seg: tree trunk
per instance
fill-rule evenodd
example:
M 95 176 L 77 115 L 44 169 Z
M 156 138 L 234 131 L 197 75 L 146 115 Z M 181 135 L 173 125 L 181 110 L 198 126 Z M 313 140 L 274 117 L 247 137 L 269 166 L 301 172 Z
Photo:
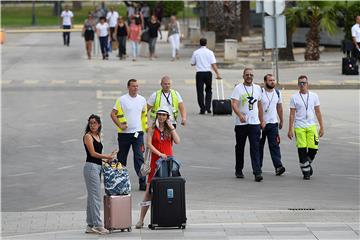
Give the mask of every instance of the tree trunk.
M 61 2 L 59 1 L 55 1 L 53 7 L 53 15 L 55 16 L 59 16 L 61 13 Z
M 206 28 L 210 31 L 214 31 L 216 34 L 216 42 L 223 42 L 225 38 L 226 33 L 225 24 L 226 26 L 224 14 L 223 2 L 219 1 L 209 1 L 208 4 L 208 28 Z
M 241 35 L 244 36 L 249 36 L 250 34 L 250 2 L 248 1 L 241 1 L 241 24 L 242 22 Z
M 316 60 L 316 61 L 320 59 L 320 53 L 319 49 L 320 41 L 319 31 L 318 24 L 318 19 L 315 15 L 311 17 L 310 27 L 309 31 L 306 36 L 306 48 L 304 56 L 306 61 L 311 60 Z

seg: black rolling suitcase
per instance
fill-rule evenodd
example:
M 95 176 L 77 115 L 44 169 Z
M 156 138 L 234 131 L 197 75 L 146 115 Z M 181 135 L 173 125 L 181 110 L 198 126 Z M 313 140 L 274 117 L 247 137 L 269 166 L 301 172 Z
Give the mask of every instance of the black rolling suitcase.
M 221 81 L 222 99 L 220 99 L 218 85 L 218 81 L 220 80 L 215 80 L 216 84 L 217 95 L 217 99 L 212 100 L 212 103 L 213 115 L 232 115 L 231 99 L 225 99 L 224 94 L 223 81 L 221 78 L 220 83 Z
M 180 178 L 179 163 L 171 158 L 161 162 L 160 167 L 157 172 L 158 177 L 154 177 L 150 186 L 150 192 L 152 193 L 151 210 L 151 222 L 148 227 L 153 230 L 158 227 L 160 228 L 165 227 L 175 227 L 184 229 L 186 226 L 186 222 L 185 191 L 185 179 L 181 177 Z
M 359 65 L 358 67 L 356 58 L 348 57 L 346 57 L 342 59 L 342 74 L 349 75 L 359 75 L 359 70 L 358 72 Z

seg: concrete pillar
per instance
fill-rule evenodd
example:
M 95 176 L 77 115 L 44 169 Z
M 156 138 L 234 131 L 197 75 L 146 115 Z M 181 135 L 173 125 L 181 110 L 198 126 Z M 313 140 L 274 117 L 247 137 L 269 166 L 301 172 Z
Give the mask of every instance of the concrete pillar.
M 201 38 L 200 28 L 198 27 L 191 27 L 189 28 L 190 32 L 190 43 L 193 44 L 199 44 L 200 36 Z
M 233 62 L 237 60 L 237 47 L 238 43 L 236 39 L 225 39 L 224 48 L 224 60 L 227 61 Z

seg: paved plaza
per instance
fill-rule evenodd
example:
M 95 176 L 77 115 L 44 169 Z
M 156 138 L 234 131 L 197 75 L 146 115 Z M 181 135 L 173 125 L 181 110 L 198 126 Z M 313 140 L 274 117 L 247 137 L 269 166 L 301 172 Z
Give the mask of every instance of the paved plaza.
M 161 41 L 157 44 L 158 58 L 152 61 L 144 57 L 133 63 L 130 58 L 121 62 L 113 52 L 108 61 L 102 61 L 98 55 L 91 61 L 87 60 L 83 41 L 79 33 L 71 33 L 70 47 L 63 47 L 61 33 L 18 33 L 8 34 L 6 44 L 2 45 L 1 107 L 2 151 L 1 193 L 2 239 L 200 239 L 339 239 L 359 239 L 359 89 L 359 76 L 341 76 L 341 51 L 325 51 L 319 64 L 305 64 L 301 55 L 295 55 L 299 66 L 289 66 L 280 69 L 280 81 L 287 86 L 282 92 L 284 100 L 284 129 L 280 131 L 282 159 L 287 172 L 282 176 L 276 176 L 266 147 L 263 170 L 264 181 L 260 183 L 254 182 L 247 143 L 245 154 L 244 179 L 236 179 L 234 173 L 235 158 L 234 153 L 235 140 L 233 116 L 200 115 L 196 100 L 195 79 L 195 69 L 190 66 L 190 57 L 196 47 L 182 48 L 180 61 L 170 62 L 171 49 L 168 43 Z M 147 98 L 160 87 L 159 82 L 162 75 L 169 75 L 173 81 L 173 88 L 179 91 L 183 98 L 188 115 L 187 126 L 179 126 L 179 133 L 182 143 L 174 147 L 175 156 L 182 162 L 181 172 L 186 180 L 186 203 L 188 220 L 186 229 L 159 230 L 153 231 L 146 228 L 129 232 L 119 232 L 104 236 L 85 234 L 85 215 L 86 191 L 82 173 L 85 157 L 85 151 L 81 140 L 88 116 L 93 113 L 101 115 L 103 122 L 104 153 L 117 148 L 116 130 L 110 118 L 110 112 L 117 97 L 127 92 L 126 83 L 131 77 L 139 80 L 140 94 Z M 325 135 L 320 141 L 320 149 L 314 164 L 314 175 L 310 181 L 303 181 L 299 167 L 295 142 L 287 139 L 289 104 L 290 96 L 296 92 L 296 78 L 302 74 L 306 74 L 319 95 L 325 126 Z M 138 191 L 131 153 L 127 161 L 132 183 L 133 224 L 137 223 L 143 192 Z M 235 84 L 241 82 L 242 69 L 219 69 L 224 80 L 226 98 L 230 95 Z M 254 69 L 256 83 L 261 83 L 265 73 L 272 73 L 272 69 Z M 215 82 L 212 96 L 216 96 Z M 150 222 L 148 213 L 145 224 Z

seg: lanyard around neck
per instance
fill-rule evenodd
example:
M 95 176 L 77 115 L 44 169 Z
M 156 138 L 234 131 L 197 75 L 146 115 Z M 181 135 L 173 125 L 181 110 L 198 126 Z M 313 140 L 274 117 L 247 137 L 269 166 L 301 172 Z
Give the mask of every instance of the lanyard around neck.
M 271 99 L 268 97 L 266 89 L 265 91 L 264 89 L 265 93 L 265 94 L 269 102 L 266 109 L 265 110 L 266 113 L 269 109 L 269 108 L 274 96 L 274 91 L 275 93 L 274 89 L 271 97 Z
M 166 95 L 164 91 L 162 91 L 162 93 L 166 99 L 168 104 L 171 105 L 169 98 L 170 98 L 171 93 L 170 91 L 166 97 Z
M 253 91 L 254 89 L 252 84 L 252 89 L 251 96 L 249 93 L 246 88 L 245 84 L 243 84 L 244 88 L 246 92 L 249 97 L 253 97 Z
M 303 103 L 304 103 L 305 109 L 306 107 L 306 112 L 307 112 L 309 104 L 309 91 L 307 94 L 307 99 L 305 104 L 305 100 L 303 98 L 301 93 L 299 93 Z

